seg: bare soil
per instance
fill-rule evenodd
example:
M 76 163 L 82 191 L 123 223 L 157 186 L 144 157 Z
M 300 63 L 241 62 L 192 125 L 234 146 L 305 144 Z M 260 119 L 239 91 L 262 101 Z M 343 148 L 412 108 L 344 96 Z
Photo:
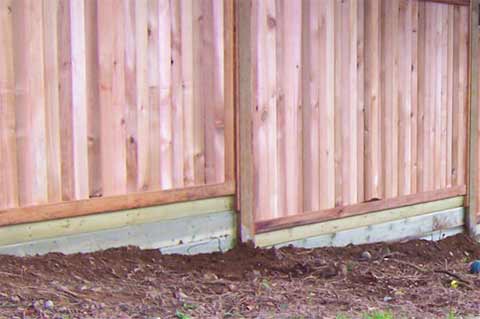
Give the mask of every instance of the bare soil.
M 450 312 L 462 316 L 480 315 L 480 277 L 468 273 L 470 261 L 480 258 L 480 246 L 462 234 L 439 242 L 430 242 L 417 240 L 401 243 L 379 244 L 340 248 L 322 248 L 309 250 L 290 248 L 264 250 L 242 245 L 224 254 L 218 253 L 192 256 L 162 255 L 158 250 L 143 250 L 133 247 L 114 249 L 88 254 L 61 255 L 57 254 L 24 258 L 0 255 L 0 318 L 270 318 L 334 318 L 341 313 L 352 319 L 375 309 L 389 310 L 402 317 L 415 318 L 445 318 Z M 371 253 L 371 259 L 365 261 L 360 257 L 365 250 Z

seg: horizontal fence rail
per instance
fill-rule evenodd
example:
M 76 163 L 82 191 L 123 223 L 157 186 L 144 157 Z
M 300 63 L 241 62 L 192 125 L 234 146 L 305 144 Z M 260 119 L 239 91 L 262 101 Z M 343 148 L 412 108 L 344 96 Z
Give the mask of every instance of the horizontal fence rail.
M 55 218 L 88 213 L 175 201 L 234 194 L 233 5 L 229 1 L 205 0 L 121 0 L 64 0 L 5 0 L 0 2 L 0 168 L 0 225 L 38 219 L 31 214 L 47 217 L 49 212 L 55 212 Z M 59 215 L 54 203 L 62 203 L 64 212 Z M 93 206 L 85 205 L 90 198 L 95 198 Z M 110 197 L 115 198 L 118 205 L 109 200 L 101 201 Z M 148 193 L 144 200 L 139 194 Z
M 246 30 L 251 49 L 240 58 L 240 68 L 246 67 L 250 70 L 242 79 L 251 90 L 239 94 L 250 101 L 242 110 L 251 120 L 251 143 L 242 143 L 252 151 L 252 209 L 258 232 L 366 212 L 385 207 L 401 206 L 432 199 L 466 194 L 468 110 L 468 64 L 469 10 L 467 1 L 368 0 L 364 1 L 314 1 L 252 0 L 247 8 L 241 9 L 249 12 L 248 28 L 239 24 L 240 32 Z

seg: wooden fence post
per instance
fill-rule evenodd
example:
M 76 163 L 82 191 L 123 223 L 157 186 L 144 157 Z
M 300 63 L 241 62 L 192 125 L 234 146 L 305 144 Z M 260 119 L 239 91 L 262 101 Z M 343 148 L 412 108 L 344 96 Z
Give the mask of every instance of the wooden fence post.
M 252 91 L 251 52 L 251 0 L 237 0 L 236 20 L 237 60 L 237 75 L 238 79 L 237 83 L 239 126 L 238 134 L 239 152 L 239 160 L 240 180 L 237 187 L 240 191 L 241 196 L 239 201 L 240 207 L 240 237 L 243 242 L 252 241 L 255 235 L 254 200 L 253 184 L 254 180 L 254 169 L 252 139 L 252 118 L 251 105 L 252 101 L 251 96 Z
M 468 177 L 468 197 L 465 221 L 466 230 L 471 237 L 476 238 L 477 234 L 476 230 L 477 226 L 478 196 L 478 143 L 478 76 L 479 68 L 478 69 L 479 60 L 478 47 L 480 20 L 479 13 L 480 0 L 471 0 L 470 5 L 470 28 L 469 74 L 470 78 L 469 85 L 469 155 L 468 160 L 469 164 Z

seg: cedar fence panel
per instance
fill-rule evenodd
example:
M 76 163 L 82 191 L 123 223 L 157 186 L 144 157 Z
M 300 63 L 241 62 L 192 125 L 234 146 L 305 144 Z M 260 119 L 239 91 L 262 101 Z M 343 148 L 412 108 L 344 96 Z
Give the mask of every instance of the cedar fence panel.
M 55 203 L 61 203 L 65 216 L 82 214 L 78 209 L 93 197 L 96 208 L 86 208 L 85 213 L 136 206 L 234 193 L 233 18 L 233 4 L 227 1 L 207 0 L 43 0 L 1 0 L 0 5 L 0 40 L 2 47 L 0 54 L 0 224 L 40 219 L 23 213 L 36 206 L 42 219 L 48 219 L 48 212 L 56 211 L 54 218 L 62 217 L 55 208 Z M 124 204 L 114 206 L 100 200 L 113 196 Z M 141 197 L 145 193 L 149 199 L 145 202 Z
M 367 0 L 325 1 L 251 0 L 250 12 L 250 49 L 251 107 L 247 112 L 252 120 L 253 184 L 253 212 L 258 232 L 309 222 L 335 218 L 395 206 L 466 194 L 468 127 L 468 61 L 469 9 L 466 2 L 455 4 L 409 0 Z

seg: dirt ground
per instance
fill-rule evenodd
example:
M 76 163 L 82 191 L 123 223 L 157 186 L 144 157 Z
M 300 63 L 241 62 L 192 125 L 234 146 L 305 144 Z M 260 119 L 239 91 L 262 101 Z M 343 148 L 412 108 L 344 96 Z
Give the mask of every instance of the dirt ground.
M 224 254 L 217 253 L 192 256 L 164 255 L 155 250 L 142 250 L 132 247 L 110 250 L 89 254 L 62 255 L 58 254 L 25 258 L 0 256 L 0 318 L 267 318 L 341 318 L 358 318 L 377 309 L 391 311 L 402 318 L 445 318 L 453 313 L 457 316 L 480 315 L 480 277 L 468 274 L 469 262 L 480 257 L 480 246 L 461 234 L 439 242 L 415 241 L 390 244 L 380 244 L 341 248 L 326 248 L 307 250 L 290 248 L 263 250 L 242 245 Z

